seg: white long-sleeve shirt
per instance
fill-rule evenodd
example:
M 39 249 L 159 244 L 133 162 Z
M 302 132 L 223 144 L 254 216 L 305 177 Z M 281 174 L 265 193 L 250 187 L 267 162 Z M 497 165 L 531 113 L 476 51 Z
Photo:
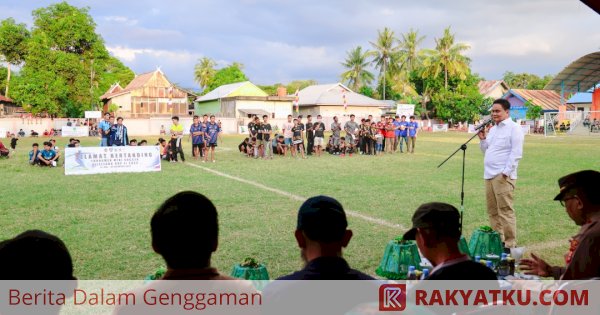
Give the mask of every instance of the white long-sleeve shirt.
M 521 127 L 509 118 L 508 118 L 491 128 L 485 140 L 480 140 L 480 148 L 485 155 L 484 160 L 484 179 L 491 179 L 502 173 L 512 179 L 517 179 L 517 169 L 519 161 L 522 157 L 524 136 Z

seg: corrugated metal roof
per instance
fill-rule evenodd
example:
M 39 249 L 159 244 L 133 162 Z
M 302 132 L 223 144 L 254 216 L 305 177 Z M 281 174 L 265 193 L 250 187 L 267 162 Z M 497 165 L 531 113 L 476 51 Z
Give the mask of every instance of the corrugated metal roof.
M 507 84 L 502 80 L 483 80 L 479 82 L 478 83 L 478 87 L 480 94 L 485 95 L 486 95 L 491 92 L 499 85 L 503 85 L 506 90 L 509 88 Z
M 516 89 L 512 89 L 507 93 L 511 93 L 517 95 L 521 98 L 526 101 L 531 101 L 535 105 L 541 106 L 543 110 L 558 110 L 561 104 L 561 100 L 560 96 L 556 91 L 550 90 L 538 90 Z
M 567 66 L 544 87 L 545 90 L 552 90 L 561 91 L 563 81 L 564 83 L 564 90 L 570 92 L 581 91 L 585 91 L 593 87 L 600 82 L 600 51 L 583 56 Z
M 231 84 L 223 85 L 200 97 L 195 100 L 199 102 L 220 99 L 227 96 L 236 90 L 240 87 L 248 83 L 249 83 L 249 81 L 245 81 L 243 82 L 235 83 Z
M 8 102 L 12 103 L 13 101 L 13 100 L 9 98 L 2 95 L 0 95 L 0 101 L 4 102 Z
M 340 106 L 344 106 L 344 100 L 343 96 L 345 93 L 346 102 L 347 106 L 363 106 L 384 107 L 388 104 L 382 101 L 373 99 L 364 95 L 354 92 L 339 82 L 334 84 L 315 85 L 304 88 L 299 93 L 299 106 L 329 105 Z
M 577 104 L 588 103 L 592 103 L 592 93 L 586 92 L 578 92 L 580 93 L 576 93 L 565 103 L 570 104 Z
M 154 75 L 159 73 L 164 76 L 160 70 L 155 70 L 155 71 L 142 74 L 138 75 L 123 89 L 117 90 L 113 92 L 110 92 L 111 89 L 113 89 L 113 85 L 105 94 L 101 96 L 101 99 L 107 99 L 124 94 L 133 90 L 144 87 L 154 76 Z M 168 79 L 164 78 L 168 81 Z

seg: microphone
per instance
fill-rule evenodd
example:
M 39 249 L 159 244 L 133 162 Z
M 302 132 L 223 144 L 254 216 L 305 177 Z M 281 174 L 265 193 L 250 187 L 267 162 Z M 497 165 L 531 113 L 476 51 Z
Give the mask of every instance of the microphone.
M 490 118 L 486 120 L 481 124 L 475 128 L 475 131 L 478 131 L 482 129 L 494 121 L 492 120 L 494 119 Z

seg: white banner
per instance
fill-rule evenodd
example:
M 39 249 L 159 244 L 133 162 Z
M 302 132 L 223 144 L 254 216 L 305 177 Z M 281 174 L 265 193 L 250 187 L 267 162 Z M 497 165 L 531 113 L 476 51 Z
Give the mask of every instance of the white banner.
M 521 125 L 522 131 L 524 135 L 526 135 L 530 134 L 530 126 L 526 124 L 525 125 Z
M 75 126 L 68 126 L 64 125 L 61 130 L 61 136 L 66 137 L 85 137 L 89 136 L 89 130 L 87 126 L 81 126 L 77 127 Z
M 401 117 L 402 115 L 406 116 L 407 120 L 411 117 L 410 116 L 414 115 L 414 111 L 415 105 L 409 104 L 397 104 L 397 108 L 396 115 L 400 116 Z
M 108 173 L 137 172 L 144 172 L 161 171 L 160 147 L 156 146 L 116 146 L 112 147 L 87 147 L 65 148 L 65 175 L 78 175 Z
M 434 132 L 447 132 L 448 130 L 448 125 L 446 124 L 434 124 L 432 130 Z
M 101 111 L 85 111 L 85 118 L 95 118 L 97 119 L 102 117 L 102 115 Z

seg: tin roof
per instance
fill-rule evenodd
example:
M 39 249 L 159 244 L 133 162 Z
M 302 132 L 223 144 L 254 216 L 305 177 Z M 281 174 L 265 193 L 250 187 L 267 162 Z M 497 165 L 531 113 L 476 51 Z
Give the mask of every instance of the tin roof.
M 564 90 L 568 92 L 585 91 L 593 87 L 600 82 L 600 50 L 586 55 L 578 59 L 567 66 L 544 87 L 545 90 L 551 90 L 560 91 L 564 86 Z

